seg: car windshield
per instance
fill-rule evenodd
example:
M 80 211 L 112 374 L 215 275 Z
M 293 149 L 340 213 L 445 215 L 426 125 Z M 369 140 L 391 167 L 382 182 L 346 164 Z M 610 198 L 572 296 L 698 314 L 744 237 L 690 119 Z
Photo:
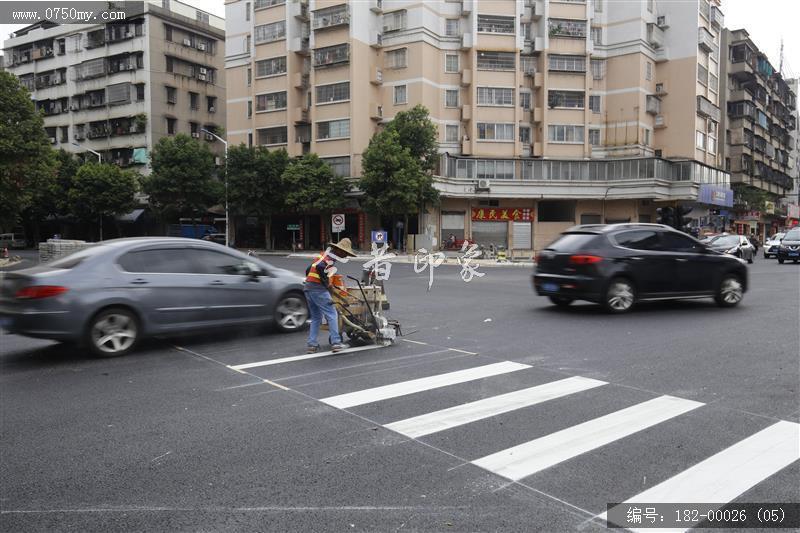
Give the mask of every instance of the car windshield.
M 725 236 L 720 236 L 712 240 L 710 244 L 715 247 L 730 247 L 739 244 L 739 235 L 727 235 Z
M 88 248 L 80 250 L 61 258 L 46 265 L 51 268 L 62 269 L 72 269 L 87 259 L 104 252 L 108 250 L 109 246 L 93 245 Z
M 795 241 L 800 241 L 800 229 L 793 229 L 786 233 L 784 237 L 783 238 L 784 240 Z
M 785 237 L 785 233 L 777 233 L 770 237 L 769 241 L 770 240 L 779 240 Z
M 573 252 L 583 249 L 593 240 L 598 236 L 592 233 L 564 233 L 557 240 L 550 244 L 547 248 L 558 252 Z

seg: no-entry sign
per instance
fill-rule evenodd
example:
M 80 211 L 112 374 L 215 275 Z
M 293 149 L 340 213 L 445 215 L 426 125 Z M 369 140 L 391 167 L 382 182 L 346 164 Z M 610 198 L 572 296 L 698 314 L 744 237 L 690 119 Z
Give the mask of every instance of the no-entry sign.
M 345 230 L 345 214 L 332 214 L 332 232 L 335 233 L 341 232 Z

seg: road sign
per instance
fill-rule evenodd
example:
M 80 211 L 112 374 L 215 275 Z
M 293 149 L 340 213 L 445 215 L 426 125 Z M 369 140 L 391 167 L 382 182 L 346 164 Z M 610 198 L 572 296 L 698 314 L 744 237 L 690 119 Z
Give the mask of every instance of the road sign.
M 288 224 L 287 227 L 287 231 L 299 231 L 300 229 L 300 225 L 298 224 Z
M 371 241 L 377 243 L 385 243 L 387 240 L 387 232 L 385 231 L 374 231 L 370 232 L 372 233 Z
M 341 232 L 345 230 L 345 214 L 332 214 L 332 232 L 335 233 Z

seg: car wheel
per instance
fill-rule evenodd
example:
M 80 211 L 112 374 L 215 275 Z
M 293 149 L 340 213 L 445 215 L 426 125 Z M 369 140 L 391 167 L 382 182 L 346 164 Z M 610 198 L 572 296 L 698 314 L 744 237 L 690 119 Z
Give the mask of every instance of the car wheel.
M 763 256 L 764 259 L 769 259 L 769 255 L 766 253 L 764 253 Z
M 623 278 L 616 278 L 611 281 L 606 291 L 603 299 L 603 303 L 607 310 L 616 313 L 623 313 L 628 311 L 634 306 L 636 294 L 632 283 L 628 280 Z
M 132 351 L 140 339 L 140 329 L 137 317 L 132 311 L 124 308 L 110 308 L 100 312 L 91 319 L 86 331 L 86 343 L 95 355 L 103 357 L 113 357 L 125 355 Z
M 567 297 L 557 296 L 548 296 L 549 300 L 555 305 L 559 307 L 565 308 L 569 306 L 575 300 Z
M 300 330 L 305 328 L 309 315 L 307 303 L 304 297 L 297 293 L 290 293 L 281 297 L 281 298 L 276 306 L 274 315 L 275 319 L 275 324 L 280 331 L 289 332 Z
M 735 275 L 729 274 L 724 276 L 720 282 L 715 299 L 718 305 L 722 307 L 733 307 L 739 304 L 742 300 L 744 289 L 740 278 Z
M 784 259 L 782 258 L 778 258 L 778 262 L 779 264 L 783 264 L 784 263 Z

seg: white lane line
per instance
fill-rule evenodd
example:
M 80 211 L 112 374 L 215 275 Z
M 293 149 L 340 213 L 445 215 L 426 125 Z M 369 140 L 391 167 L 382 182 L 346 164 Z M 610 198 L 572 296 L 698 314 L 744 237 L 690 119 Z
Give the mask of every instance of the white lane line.
M 662 396 L 653 399 L 510 448 L 473 461 L 473 464 L 515 481 L 612 442 L 704 405 L 702 403 L 669 396 Z
M 581 377 L 568 378 L 476 401 L 386 424 L 385 427 L 410 437 L 416 438 L 540 403 L 607 384 L 607 382 Z
M 718 503 L 722 505 L 731 501 L 751 488 L 800 458 L 800 424 L 786 421 L 780 421 L 731 446 L 653 487 L 629 499 L 625 503 L 633 502 L 654 503 Z M 686 529 L 668 529 L 664 528 L 657 531 L 686 531 Z M 597 517 L 605 521 L 606 512 Z M 641 529 L 645 532 L 653 530 Z
M 228 365 L 229 368 L 239 371 L 251 368 L 275 365 L 280 364 L 335 355 L 344 355 L 356 352 L 381 348 L 384 346 L 378 345 L 370 345 L 366 346 L 349 348 L 338 352 L 328 351 L 302 355 L 281 358 L 250 363 L 235 365 Z
M 397 383 L 325 398 L 320 401 L 335 407 L 346 408 L 402 396 L 446 386 L 498 375 L 529 368 L 529 365 L 507 361 L 441 374 Z

